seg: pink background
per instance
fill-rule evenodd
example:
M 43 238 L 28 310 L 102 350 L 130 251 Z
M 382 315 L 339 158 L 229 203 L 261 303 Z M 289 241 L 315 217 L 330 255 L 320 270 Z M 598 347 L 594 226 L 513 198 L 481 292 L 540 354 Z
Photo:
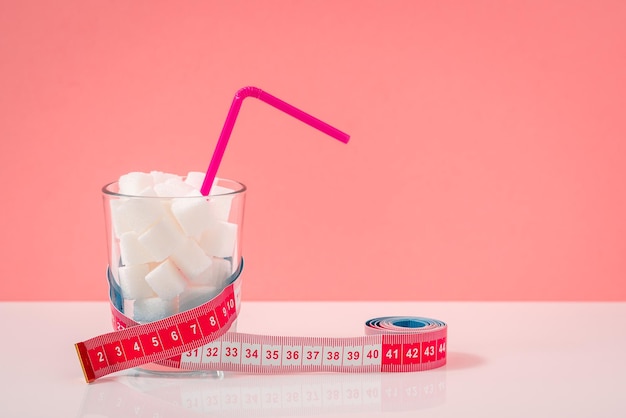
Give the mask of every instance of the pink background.
M 245 100 L 219 175 L 237 179 L 249 185 L 244 246 L 246 261 L 244 299 L 255 300 L 626 300 L 626 1 L 229 1 L 1 1 L 0 8 L 0 163 L 2 186 L 0 300 L 105 300 L 106 249 L 100 186 L 131 170 L 205 171 L 235 90 L 246 85 L 256 85 L 351 134 L 349 145 L 341 144 L 254 99 Z

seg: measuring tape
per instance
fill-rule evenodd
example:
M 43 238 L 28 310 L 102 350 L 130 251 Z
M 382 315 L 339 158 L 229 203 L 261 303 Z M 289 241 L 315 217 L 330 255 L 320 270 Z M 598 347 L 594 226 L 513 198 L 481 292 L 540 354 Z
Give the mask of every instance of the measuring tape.
M 111 373 L 155 362 L 168 367 L 184 370 L 210 370 L 235 371 L 256 374 L 268 373 L 325 372 L 354 373 L 381 372 L 406 372 L 427 370 L 439 367 L 446 363 L 447 325 L 441 321 L 418 317 L 381 317 L 365 322 L 365 336 L 341 338 L 273 336 L 227 332 L 238 316 L 240 305 L 241 273 L 243 266 L 242 262 L 228 285 L 216 297 L 197 307 L 154 322 L 139 324 L 122 314 L 121 294 L 109 272 L 112 317 L 115 331 L 75 344 L 85 378 L 88 383 Z

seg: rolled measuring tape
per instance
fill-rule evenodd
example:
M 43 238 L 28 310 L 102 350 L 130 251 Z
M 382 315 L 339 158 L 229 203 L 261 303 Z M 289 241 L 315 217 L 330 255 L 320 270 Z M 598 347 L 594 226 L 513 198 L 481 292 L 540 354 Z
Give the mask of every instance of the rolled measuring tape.
M 88 383 L 108 374 L 150 363 L 154 363 L 182 370 L 214 370 L 243 372 L 252 374 L 318 372 L 359 373 L 384 372 L 409 372 L 427 370 L 443 366 L 446 362 L 447 325 L 441 321 L 419 317 L 384 317 L 368 320 L 365 324 L 365 336 L 341 338 L 276 336 L 228 332 L 240 310 L 241 273 L 243 266 L 242 261 L 238 270 L 231 277 L 229 284 L 213 299 L 195 308 L 149 323 L 139 324 L 122 313 L 121 292 L 109 273 L 112 320 L 116 330 L 75 344 L 85 379 Z

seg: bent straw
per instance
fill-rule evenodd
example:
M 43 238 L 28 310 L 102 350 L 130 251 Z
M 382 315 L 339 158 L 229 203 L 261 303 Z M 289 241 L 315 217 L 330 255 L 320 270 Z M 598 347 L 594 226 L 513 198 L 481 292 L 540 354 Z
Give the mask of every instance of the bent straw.
M 202 195 L 208 196 L 223 156 L 230 136 L 243 101 L 246 97 L 255 97 L 315 128 L 344 143 L 349 142 L 349 135 L 312 116 L 256 87 L 249 86 L 238 90 L 234 97 L 216 146 L 200 191 Z

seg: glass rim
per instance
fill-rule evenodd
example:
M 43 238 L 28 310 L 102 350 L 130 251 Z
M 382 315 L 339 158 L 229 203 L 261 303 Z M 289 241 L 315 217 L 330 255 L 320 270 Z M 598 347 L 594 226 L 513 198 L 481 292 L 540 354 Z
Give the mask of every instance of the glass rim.
M 187 198 L 192 199 L 212 197 L 213 198 L 218 197 L 233 196 L 244 193 L 247 189 L 246 185 L 238 181 L 226 178 L 220 178 L 216 177 L 216 181 L 224 180 L 236 184 L 238 188 L 225 193 L 211 194 L 208 196 L 199 196 L 195 195 L 189 196 L 142 196 L 115 192 L 109 189 L 113 185 L 118 184 L 118 180 L 110 182 L 104 185 L 101 190 L 104 195 L 116 197 L 133 198 L 160 199 L 182 199 Z

